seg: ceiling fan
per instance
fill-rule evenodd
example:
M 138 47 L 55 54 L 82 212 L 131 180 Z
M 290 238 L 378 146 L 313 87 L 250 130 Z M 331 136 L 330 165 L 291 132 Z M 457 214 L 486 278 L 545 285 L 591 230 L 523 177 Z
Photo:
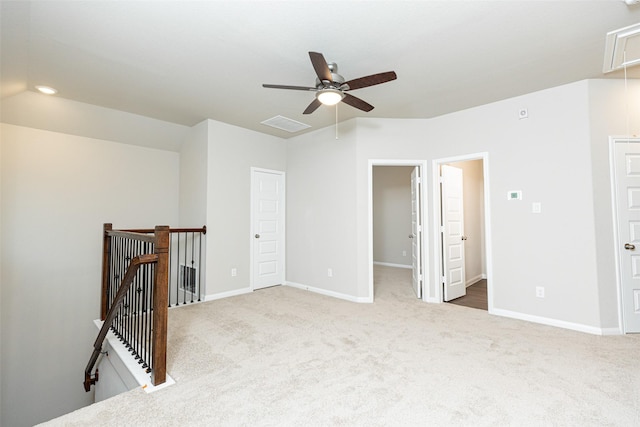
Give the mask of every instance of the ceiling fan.
M 342 101 L 351 106 L 366 112 L 371 111 L 374 107 L 366 102 L 346 92 L 359 89 L 395 80 L 398 77 L 394 71 L 380 73 L 347 81 L 338 72 L 337 64 L 333 63 L 327 63 L 324 57 L 321 53 L 313 52 L 309 52 L 310 59 L 317 76 L 315 87 L 294 86 L 286 85 L 263 84 L 263 87 L 270 88 L 294 90 L 313 91 L 316 97 L 303 112 L 303 114 L 309 114 L 313 112 L 321 105 L 334 105 Z

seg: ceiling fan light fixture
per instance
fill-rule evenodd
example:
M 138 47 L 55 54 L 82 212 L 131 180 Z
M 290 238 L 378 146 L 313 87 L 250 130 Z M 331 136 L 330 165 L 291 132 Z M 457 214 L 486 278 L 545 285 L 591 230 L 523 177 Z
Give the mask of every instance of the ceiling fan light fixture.
M 331 88 L 321 90 L 316 93 L 316 97 L 322 104 L 331 106 L 336 104 L 340 102 L 344 98 L 344 94 L 340 90 Z

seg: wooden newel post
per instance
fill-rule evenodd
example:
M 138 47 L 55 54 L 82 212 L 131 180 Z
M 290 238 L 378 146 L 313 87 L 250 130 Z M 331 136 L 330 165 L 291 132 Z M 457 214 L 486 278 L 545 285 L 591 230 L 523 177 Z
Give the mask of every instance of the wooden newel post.
M 158 261 L 155 270 L 155 281 L 153 291 L 153 335 L 152 339 L 153 357 L 152 365 L 153 369 L 152 374 L 152 381 L 154 385 L 163 384 L 166 380 L 166 361 L 167 339 L 168 297 L 169 265 L 169 248 L 170 238 L 168 226 L 155 226 L 155 252 L 158 256 Z
M 108 293 L 109 283 L 109 276 L 111 253 L 111 239 L 108 234 L 112 229 L 112 223 L 105 223 L 103 226 L 103 244 L 102 267 L 101 303 L 100 315 L 100 319 L 104 321 L 109 307 Z

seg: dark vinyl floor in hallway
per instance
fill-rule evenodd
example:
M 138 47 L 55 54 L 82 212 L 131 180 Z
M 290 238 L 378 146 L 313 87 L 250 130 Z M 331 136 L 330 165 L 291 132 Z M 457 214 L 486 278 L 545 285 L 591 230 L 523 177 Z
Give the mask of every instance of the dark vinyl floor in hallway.
M 488 310 L 487 287 L 487 279 L 483 279 L 466 288 L 466 295 L 462 297 L 449 301 L 449 303 L 467 307 L 485 310 Z

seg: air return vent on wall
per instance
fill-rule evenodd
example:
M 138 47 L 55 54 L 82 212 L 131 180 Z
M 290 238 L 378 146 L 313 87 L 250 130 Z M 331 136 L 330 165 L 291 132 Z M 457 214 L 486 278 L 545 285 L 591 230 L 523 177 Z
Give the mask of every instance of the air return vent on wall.
M 281 116 L 279 115 L 260 123 L 263 124 L 292 133 L 294 133 L 310 127 L 312 126 Z
M 604 63 L 603 72 L 606 73 L 632 66 L 640 64 L 640 24 L 636 24 L 631 26 L 607 33 L 606 40 Z

